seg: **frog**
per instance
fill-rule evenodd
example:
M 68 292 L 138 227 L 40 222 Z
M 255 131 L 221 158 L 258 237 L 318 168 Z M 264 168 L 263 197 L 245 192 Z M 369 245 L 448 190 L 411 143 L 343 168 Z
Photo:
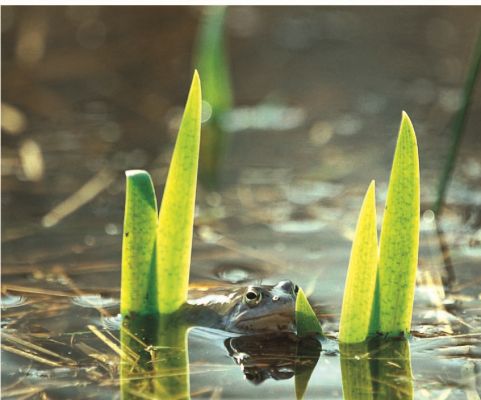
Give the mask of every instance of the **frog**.
M 295 315 L 295 305 L 299 287 L 290 280 L 286 280 L 273 285 L 251 285 L 235 288 L 227 292 L 223 290 L 211 290 L 208 294 L 198 298 L 191 299 L 183 306 L 183 311 L 191 325 L 202 326 L 240 334 L 251 334 L 279 332 L 296 332 Z

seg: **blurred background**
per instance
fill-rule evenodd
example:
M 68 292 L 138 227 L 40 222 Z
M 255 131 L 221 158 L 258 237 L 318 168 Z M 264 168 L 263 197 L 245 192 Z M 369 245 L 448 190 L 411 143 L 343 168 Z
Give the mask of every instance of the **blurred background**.
M 193 283 L 215 285 L 256 280 L 266 282 L 295 278 L 325 310 L 327 327 L 335 331 L 353 231 L 363 195 L 371 179 L 376 179 L 379 217 L 382 209 L 402 109 L 409 113 L 417 133 L 421 166 L 423 227 L 419 285 L 435 286 L 438 306 L 443 309 L 446 298 L 461 293 L 466 303 L 469 298 L 474 311 L 479 305 L 481 246 L 481 139 L 480 134 L 481 96 L 476 86 L 443 216 L 436 223 L 432 209 L 450 145 L 450 127 L 462 101 L 462 93 L 481 23 L 481 7 L 230 7 L 221 11 L 208 7 L 64 7 L 2 7 L 2 284 L 4 325 L 30 335 L 58 335 L 82 328 L 93 317 L 77 307 L 79 303 L 87 308 L 95 298 L 104 307 L 117 305 L 119 293 L 122 221 L 124 202 L 124 169 L 146 169 L 152 174 L 159 200 L 193 70 L 199 67 L 204 89 L 203 138 L 191 279 Z M 439 321 L 420 313 L 415 318 L 431 332 L 479 329 L 479 320 L 464 309 L 462 321 L 454 317 Z M 433 223 L 442 228 L 445 236 L 440 245 Z M 453 291 L 445 294 L 443 280 Z

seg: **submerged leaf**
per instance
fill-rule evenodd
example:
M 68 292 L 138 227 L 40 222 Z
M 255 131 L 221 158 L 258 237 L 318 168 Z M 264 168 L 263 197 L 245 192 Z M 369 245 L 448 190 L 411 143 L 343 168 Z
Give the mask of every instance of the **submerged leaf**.
M 419 234 L 420 194 L 418 150 L 415 133 L 411 122 L 407 114 L 403 112 L 401 124 L 394 157 L 389 184 L 380 239 L 379 278 L 379 320 L 380 326 L 376 328 L 382 333 L 389 336 L 395 336 L 409 333 L 411 323 L 414 295 L 415 281 L 418 257 Z
M 376 219 L 375 188 L 375 184 L 373 180 L 366 193 L 360 212 L 352 247 L 345 287 L 341 314 L 339 340 L 343 343 L 357 343 L 365 341 L 368 336 L 376 281 L 378 254 Z
M 300 288 L 297 295 L 295 308 L 296 318 L 297 335 L 301 337 L 306 336 L 310 334 L 316 334 L 323 335 L 322 328 L 317 318 L 302 289 Z
M 197 70 L 194 75 L 174 150 L 164 191 L 159 217 L 157 232 L 157 264 L 158 304 L 159 312 L 168 314 L 177 310 L 187 299 L 193 228 L 200 136 L 201 112 L 201 87 Z
M 146 171 L 138 170 L 131 170 L 126 172 L 126 196 L 122 252 L 121 306 L 121 313 L 125 315 L 130 312 L 146 314 L 157 309 L 155 292 L 152 288 L 152 282 L 155 282 L 155 243 L 157 220 L 157 207 L 154 189 L 150 176 Z

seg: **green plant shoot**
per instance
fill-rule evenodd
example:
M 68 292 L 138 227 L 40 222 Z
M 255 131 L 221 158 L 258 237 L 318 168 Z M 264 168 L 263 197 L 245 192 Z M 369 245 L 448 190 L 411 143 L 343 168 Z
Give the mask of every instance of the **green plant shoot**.
M 121 306 L 122 316 L 132 312 L 143 314 L 147 314 L 156 310 L 157 306 L 157 301 L 155 297 L 155 290 L 152 290 L 152 282 L 155 282 L 155 243 L 157 220 L 157 204 L 153 185 L 150 176 L 146 171 L 136 170 L 126 171 L 126 196 L 122 252 Z
M 403 112 L 390 178 L 381 232 L 380 241 L 379 270 L 379 326 L 377 330 L 388 336 L 409 335 L 412 315 L 418 255 L 419 236 L 420 191 L 418 149 L 414 128 L 407 114 Z
M 295 309 L 295 314 L 297 331 L 297 335 L 300 337 L 306 336 L 310 334 L 318 334 L 323 336 L 322 328 L 317 318 L 302 289 L 300 288 L 297 294 Z
M 204 9 L 197 40 L 196 49 L 195 64 L 203 78 L 202 87 L 203 91 L 204 121 L 200 146 L 199 180 L 204 187 L 210 190 L 218 189 L 221 183 L 222 169 L 225 158 L 226 151 L 229 145 L 229 134 L 222 129 L 221 120 L 224 114 L 232 108 L 233 96 L 228 63 L 226 53 L 224 26 L 225 26 L 226 6 L 208 6 Z
M 209 6 L 204 8 L 204 16 L 201 23 L 201 28 L 198 35 L 198 39 L 196 55 L 196 66 L 199 70 L 203 78 L 203 98 L 212 108 L 213 117 L 216 118 L 222 113 L 230 109 L 232 104 L 232 97 L 231 83 L 227 58 L 225 53 L 224 32 L 224 25 L 226 10 L 226 6 Z
M 372 181 L 367 191 L 361 208 L 353 241 L 345 287 L 341 314 L 339 340 L 343 343 L 359 343 L 365 341 L 368 335 L 377 274 L 378 250 L 376 220 L 375 187 L 374 181 Z
M 157 257 L 158 309 L 161 314 L 168 314 L 174 312 L 187 300 L 192 241 L 199 152 L 201 116 L 201 90 L 199 74 L 195 71 L 175 146 L 169 170 L 159 214 L 157 230 Z

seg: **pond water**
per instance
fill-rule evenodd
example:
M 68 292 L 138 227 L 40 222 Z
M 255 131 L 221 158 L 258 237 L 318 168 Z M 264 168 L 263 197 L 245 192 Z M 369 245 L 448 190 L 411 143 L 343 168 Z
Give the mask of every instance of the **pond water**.
M 362 197 L 371 179 L 376 179 L 378 212 L 381 217 L 401 109 L 408 111 L 414 123 L 420 151 L 422 199 L 421 247 L 410 349 L 414 399 L 479 399 L 481 358 L 481 140 L 479 135 L 481 96 L 475 94 L 446 206 L 439 220 L 430 210 L 449 143 L 448 126 L 458 106 L 461 89 L 481 18 L 481 9 L 464 7 L 314 8 L 231 7 L 227 13 L 226 29 L 236 106 L 225 122 L 231 141 L 220 176 L 222 184 L 214 191 L 199 186 L 191 272 L 191 296 L 218 286 L 228 287 L 252 282 L 270 284 L 289 278 L 305 289 L 331 342 L 325 343 L 319 357 L 301 359 L 313 367 L 305 398 L 343 399 L 343 371 L 355 365 L 356 355 L 342 362 L 335 342 L 351 241 Z M 2 7 L 2 397 L 14 399 L 108 399 L 121 397 L 118 314 L 125 168 L 145 168 L 152 174 L 159 199 L 191 73 L 192 49 L 202 12 L 201 8 Z M 204 328 L 193 328 L 188 335 L 191 398 L 295 398 L 296 345 L 272 339 L 261 348 L 247 340 Z M 404 353 L 398 352 L 387 374 L 372 373 L 361 380 L 376 383 L 381 398 L 410 398 Z M 147 392 L 128 398 L 152 398 Z M 384 359 L 373 351 L 368 359 Z M 383 385 L 395 390 L 383 395 Z M 365 393 L 354 398 L 375 398 Z

